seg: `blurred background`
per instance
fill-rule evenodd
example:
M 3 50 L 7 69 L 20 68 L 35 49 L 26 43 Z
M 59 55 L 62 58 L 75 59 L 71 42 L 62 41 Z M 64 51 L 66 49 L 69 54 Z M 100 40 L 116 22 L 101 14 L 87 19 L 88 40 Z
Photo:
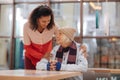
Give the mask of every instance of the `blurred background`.
M 47 5 L 51 7 L 54 13 L 55 21 L 60 27 L 67 26 L 71 26 L 77 29 L 75 40 L 80 43 L 86 43 L 88 47 L 88 55 L 87 59 L 88 59 L 89 68 L 107 68 L 120 69 L 120 0 L 0 0 L 0 69 L 24 69 L 24 59 L 23 38 L 23 26 L 25 22 L 26 22 L 29 15 L 32 10 L 39 5 Z

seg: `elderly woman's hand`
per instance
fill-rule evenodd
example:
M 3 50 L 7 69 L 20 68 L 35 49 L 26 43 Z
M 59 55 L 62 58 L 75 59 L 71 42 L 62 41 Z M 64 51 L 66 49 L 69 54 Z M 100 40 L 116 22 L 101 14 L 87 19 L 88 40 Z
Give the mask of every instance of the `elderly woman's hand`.
M 48 62 L 47 66 L 47 70 L 50 71 L 59 71 L 61 67 L 61 63 L 56 60 L 52 60 Z
M 55 71 L 56 69 L 56 65 L 57 61 L 55 60 L 51 61 L 50 62 L 50 71 Z

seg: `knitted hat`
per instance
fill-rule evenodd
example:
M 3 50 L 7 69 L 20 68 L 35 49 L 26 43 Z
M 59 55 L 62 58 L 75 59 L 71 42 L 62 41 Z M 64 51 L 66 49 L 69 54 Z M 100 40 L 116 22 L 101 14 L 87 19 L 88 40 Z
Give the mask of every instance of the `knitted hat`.
M 63 28 L 59 28 L 59 31 L 68 37 L 69 39 L 73 41 L 74 40 L 74 36 L 76 31 L 74 28 L 70 27 L 61 27 Z

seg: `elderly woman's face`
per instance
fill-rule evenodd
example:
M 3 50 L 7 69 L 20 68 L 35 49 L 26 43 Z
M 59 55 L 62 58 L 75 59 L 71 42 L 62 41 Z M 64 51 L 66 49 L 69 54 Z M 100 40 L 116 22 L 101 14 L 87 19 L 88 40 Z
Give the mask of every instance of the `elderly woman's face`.
M 58 32 L 56 36 L 56 41 L 59 45 L 61 43 L 62 33 Z
M 56 35 L 56 42 L 61 45 L 65 45 L 64 46 L 68 44 L 68 42 L 72 42 L 71 41 L 67 36 L 60 32 Z

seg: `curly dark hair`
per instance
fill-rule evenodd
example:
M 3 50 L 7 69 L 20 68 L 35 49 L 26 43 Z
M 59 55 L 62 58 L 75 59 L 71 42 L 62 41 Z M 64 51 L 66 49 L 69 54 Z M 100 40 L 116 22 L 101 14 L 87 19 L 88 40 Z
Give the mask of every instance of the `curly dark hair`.
M 29 16 L 29 21 L 31 26 L 30 26 L 32 30 L 37 30 L 38 26 L 37 20 L 41 17 L 44 16 L 51 16 L 51 18 L 50 22 L 47 27 L 48 30 L 53 29 L 51 28 L 55 25 L 54 21 L 54 17 L 52 9 L 46 5 L 41 5 L 39 6 L 32 11 L 30 17 Z

